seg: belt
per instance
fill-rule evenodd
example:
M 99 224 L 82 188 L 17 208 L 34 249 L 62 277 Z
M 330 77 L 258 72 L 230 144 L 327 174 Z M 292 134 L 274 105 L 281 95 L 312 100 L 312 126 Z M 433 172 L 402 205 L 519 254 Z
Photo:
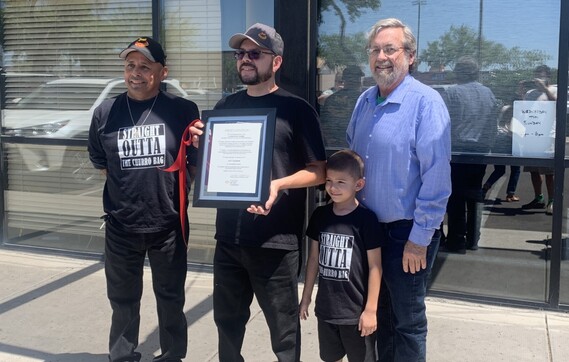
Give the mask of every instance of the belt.
M 384 223 L 385 222 L 380 222 L 381 225 L 386 228 L 389 229 L 400 227 L 412 227 L 413 225 L 413 220 L 401 219 L 402 220 L 397 220 L 392 222 Z

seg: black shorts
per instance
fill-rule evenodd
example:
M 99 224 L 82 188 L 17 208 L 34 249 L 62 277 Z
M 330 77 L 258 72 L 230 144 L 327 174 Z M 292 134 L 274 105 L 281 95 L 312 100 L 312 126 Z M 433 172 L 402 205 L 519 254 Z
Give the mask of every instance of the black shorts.
M 323 361 L 330 362 L 337 361 L 347 355 L 349 362 L 376 362 L 375 341 L 375 333 L 362 338 L 358 329 L 358 325 L 340 325 L 328 323 L 318 319 L 318 333 L 320 357 Z

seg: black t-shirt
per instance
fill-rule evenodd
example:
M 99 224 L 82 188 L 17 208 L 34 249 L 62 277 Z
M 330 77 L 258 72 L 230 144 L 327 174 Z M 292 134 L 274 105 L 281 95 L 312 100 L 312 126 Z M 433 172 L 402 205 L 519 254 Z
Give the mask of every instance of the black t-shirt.
M 90 127 L 88 147 L 91 161 L 96 169 L 107 169 L 107 178 L 104 189 L 103 198 L 104 211 L 123 227 L 131 232 L 139 233 L 164 231 L 173 227 L 179 222 L 179 206 L 178 173 L 162 171 L 174 163 L 177 157 L 184 129 L 195 119 L 200 117 L 198 109 L 194 102 L 161 91 L 148 118 L 143 122 L 155 98 L 141 102 L 128 98 L 132 114 L 132 120 L 127 104 L 126 93 L 105 101 L 95 109 Z M 191 146 L 188 153 L 196 153 Z
M 305 168 L 307 163 L 318 161 L 324 161 L 326 157 L 319 122 L 315 110 L 304 100 L 282 89 L 260 97 L 249 96 L 245 90 L 224 98 L 216 105 L 215 109 L 276 108 L 276 122 L 272 169 L 272 180 L 291 175 Z M 262 216 L 249 213 L 244 209 L 217 209 L 216 233 L 215 237 L 219 242 L 238 243 L 243 246 L 253 246 L 297 251 L 303 231 L 305 211 L 306 188 L 283 190 L 268 215 Z
M 367 257 L 367 250 L 375 249 L 383 245 L 382 234 L 380 230 L 380 225 L 374 212 L 360 204 L 356 209 L 347 215 L 339 216 L 333 213 L 333 203 L 317 208 L 312 215 L 306 233 L 308 237 L 319 242 L 319 279 L 315 307 L 315 316 L 330 323 L 351 325 L 358 324 L 359 318 L 364 309 L 367 298 L 369 263 Z

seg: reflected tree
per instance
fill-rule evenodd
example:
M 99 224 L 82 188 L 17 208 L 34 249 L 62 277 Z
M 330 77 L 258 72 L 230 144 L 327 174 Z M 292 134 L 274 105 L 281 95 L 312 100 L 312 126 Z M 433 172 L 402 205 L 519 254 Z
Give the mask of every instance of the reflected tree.
M 493 41 L 487 40 L 483 37 L 480 40 L 480 46 L 478 32 L 467 26 L 463 25 L 458 27 L 452 25 L 450 30 L 444 34 L 437 40 L 427 43 L 427 48 L 421 53 L 420 60 L 426 62 L 431 66 L 436 67 L 442 66 L 454 68 L 454 62 L 461 56 L 468 55 L 472 56 L 479 61 L 481 69 L 488 70 L 510 70 L 531 69 L 538 65 L 543 63 L 550 58 L 546 53 L 540 50 L 523 50 L 518 47 L 508 48 L 501 44 Z
M 377 10 L 381 5 L 380 0 L 321 0 L 320 4 L 321 8 L 320 14 L 321 13 L 328 10 L 333 10 L 340 20 L 340 37 L 345 37 L 346 17 L 345 11 L 351 22 L 353 22 L 362 15 L 364 9 Z
M 361 64 L 367 62 L 367 55 L 364 50 L 366 42 L 366 35 L 362 31 L 353 35 L 341 37 L 339 34 L 329 35 L 321 35 L 318 50 L 319 57 L 325 60 L 326 64 L 331 68 L 342 68 L 350 64 Z
M 381 5 L 380 0 L 321 0 L 319 14 L 329 10 L 333 11 L 338 18 L 340 23 L 339 28 L 339 33 L 335 35 L 325 35 L 320 37 L 319 42 L 319 55 L 325 59 L 329 67 L 336 67 L 351 64 L 357 64 L 361 61 L 361 57 L 365 43 L 365 35 L 362 33 L 358 33 L 353 36 L 346 36 L 345 31 L 348 18 L 352 23 L 368 10 L 378 10 Z M 318 22 L 322 23 L 322 18 L 318 18 Z M 364 60 L 368 57 L 364 57 Z
M 480 81 L 491 88 L 497 98 L 507 105 L 517 97 L 518 84 L 522 81 L 532 79 L 533 69 L 537 66 L 545 63 L 551 56 L 540 50 L 524 50 L 519 47 L 508 48 L 502 44 L 481 37 L 479 42 L 479 33 L 471 28 L 463 25 L 458 27 L 454 26 L 437 40 L 428 43 L 427 48 L 421 54 L 422 61 L 427 62 L 430 67 L 438 67 L 442 66 L 453 69 L 456 61 L 460 56 L 469 55 L 479 60 L 481 72 Z M 453 82 L 452 74 L 447 78 L 447 82 Z

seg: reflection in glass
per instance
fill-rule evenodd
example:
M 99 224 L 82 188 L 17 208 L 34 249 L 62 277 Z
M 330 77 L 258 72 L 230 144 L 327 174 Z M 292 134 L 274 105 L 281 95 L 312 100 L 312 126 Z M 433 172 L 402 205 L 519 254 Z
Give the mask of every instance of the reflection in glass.
M 87 110 L 91 108 L 106 86 L 106 84 L 92 82 L 92 85 L 87 82 L 82 84 L 73 80 L 69 81 L 61 80 L 47 83 L 29 95 L 14 103 L 16 104 L 14 108 L 19 109 L 38 109 L 61 110 Z
M 569 210 L 566 205 L 569 205 L 569 181 L 567 177 L 567 169 L 564 179 L 564 194 L 562 206 L 563 210 L 562 227 L 561 254 L 560 283 L 560 295 L 559 299 L 561 305 L 569 306 Z M 566 124 L 569 126 L 569 112 Z M 568 109 L 569 107 L 569 93 L 568 95 Z M 566 153 L 569 148 L 566 146 Z
M 362 91 L 362 78 L 364 74 L 358 65 L 348 65 L 342 72 L 340 81 L 337 88 L 329 95 L 323 96 L 319 99 L 321 106 L 320 121 L 326 147 L 343 148 L 347 147 L 346 136 L 346 129 L 356 102 Z
M 459 58 L 454 70 L 458 84 L 448 88 L 442 95 L 450 116 L 451 126 L 452 148 L 453 152 L 488 153 L 492 146 L 497 132 L 496 118 L 498 109 L 495 97 L 491 90 L 477 81 L 478 77 L 478 65 L 474 58 L 466 56 Z M 453 162 L 451 168 L 452 192 L 448 201 L 447 210 L 447 236 L 445 246 L 446 250 L 466 254 L 466 249 L 473 250 L 478 250 L 482 215 L 484 200 L 482 189 L 483 180 L 486 170 L 486 164 L 472 164 Z
M 511 0 L 500 2 L 470 2 L 461 0 L 452 7 L 443 3 L 420 1 L 399 2 L 395 1 L 368 1 L 357 6 L 347 1 L 336 0 L 321 2 L 319 17 L 318 61 L 319 77 L 317 95 L 321 107 L 328 95 L 339 89 L 338 81 L 344 68 L 349 65 L 359 65 L 364 71 L 363 86 L 374 86 L 367 62 L 365 33 L 379 19 L 388 15 L 399 18 L 412 27 L 418 41 L 417 70 L 412 74 L 419 80 L 442 92 L 447 87 L 457 83 L 453 71 L 459 56 L 471 55 L 480 65 L 479 81 L 491 89 L 501 106 L 511 105 L 520 82 L 533 79 L 533 71 L 537 65 L 546 64 L 552 68 L 556 65 L 559 18 L 559 1 L 543 6 L 537 7 Z M 527 23 L 545 24 L 540 31 L 527 32 Z M 552 69 L 551 85 L 556 83 L 555 69 Z
M 478 81 L 495 95 L 498 110 L 491 125 L 493 135 L 484 136 L 494 141 L 482 149 L 460 151 L 462 155 L 490 155 L 516 158 L 512 154 L 512 121 L 515 101 L 523 100 L 527 92 L 538 87 L 534 81 L 534 69 L 544 64 L 551 68 L 550 85 L 557 84 L 556 66 L 558 61 L 559 19 L 560 0 L 538 5 L 511 0 L 491 2 L 458 0 L 451 6 L 446 2 L 426 1 L 397 1 L 393 0 L 369 1 L 354 11 L 353 2 L 335 0 L 320 2 L 318 32 L 318 72 L 317 93 L 325 138 L 334 139 L 335 128 L 326 124 L 328 117 L 324 117 L 324 109 L 331 96 L 341 88 L 342 72 L 348 65 L 357 65 L 363 71 L 362 88 L 374 86 L 367 58 L 365 33 L 380 19 L 388 17 L 398 18 L 411 27 L 418 40 L 417 68 L 411 75 L 443 94 L 458 83 L 455 70 L 458 58 L 467 55 L 475 59 L 479 65 Z M 523 165 L 513 172 L 512 182 L 517 179 L 517 187 L 508 187 L 508 177 L 499 177 L 504 173 L 509 176 L 510 166 L 496 165 L 499 171 L 492 179 L 492 185 L 482 190 L 479 248 L 462 254 L 440 252 L 433 273 L 431 290 L 436 290 L 541 302 L 547 299 L 549 259 L 552 222 L 545 206 L 539 209 L 522 209 L 522 205 L 534 200 L 534 189 L 529 172 L 521 172 Z M 487 167 L 483 180 L 487 181 L 495 167 Z M 328 148 L 344 146 L 335 140 Z M 540 24 L 530 31 L 527 24 Z M 569 303 L 569 291 L 565 291 L 565 300 Z M 477 118 L 474 113 L 466 118 Z M 337 122 L 337 128 L 345 127 Z
M 126 87 L 123 78 L 106 79 L 98 78 L 72 78 L 70 79 L 59 79 L 48 82 L 24 97 L 14 99 L 3 113 L 3 133 L 10 136 L 31 137 L 76 138 L 87 139 L 88 131 L 94 109 L 106 99 L 114 97 L 126 91 Z M 174 79 L 166 79 L 164 84 L 168 91 L 178 96 L 186 98 L 191 97 L 180 85 L 179 81 Z

